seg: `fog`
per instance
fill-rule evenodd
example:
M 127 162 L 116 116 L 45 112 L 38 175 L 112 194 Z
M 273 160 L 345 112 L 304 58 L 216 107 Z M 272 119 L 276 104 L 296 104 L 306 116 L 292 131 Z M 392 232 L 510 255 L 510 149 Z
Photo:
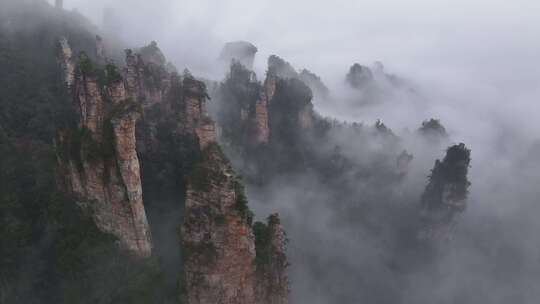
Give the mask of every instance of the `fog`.
M 397 101 L 397 106 L 357 111 L 350 113 L 350 109 L 318 109 L 321 113 L 351 121 L 365 120 L 373 122 L 379 118 L 393 129 L 414 128 L 419 121 L 433 116 L 440 118 L 460 140 L 475 144 L 465 136 L 475 136 L 474 141 L 493 142 L 506 132 L 513 139 L 533 140 L 538 137 L 539 129 L 535 118 L 540 114 L 536 101 L 540 93 L 540 63 L 537 58 L 540 48 L 540 25 L 538 19 L 539 2 L 533 0 L 505 1 L 442 1 L 414 0 L 405 2 L 396 0 L 372 1 L 239 1 L 146 1 L 66 0 L 66 7 L 76 9 L 88 16 L 98 25 L 103 25 L 103 10 L 108 9 L 115 18 L 115 28 L 126 43 L 137 47 L 156 39 L 168 58 L 180 68 L 187 67 L 198 76 L 221 80 L 224 72 L 217 68 L 216 60 L 223 44 L 228 41 L 243 40 L 250 41 L 259 48 L 255 69 L 261 79 L 266 69 L 266 60 L 270 54 L 277 54 L 290 62 L 297 68 L 307 68 L 320 76 L 335 93 L 339 93 L 344 76 L 353 62 L 369 65 L 375 61 L 381 61 L 390 72 L 414 81 L 428 103 L 411 108 L 409 103 Z M 502 131 L 501 128 L 530 130 L 526 132 Z M 475 128 L 467 127 L 474 122 Z
M 314 100 L 316 109 L 321 115 L 351 122 L 356 121 L 372 125 L 378 118 L 404 139 L 402 145 L 415 155 L 414 167 L 401 192 L 384 194 L 386 209 L 396 208 L 395 201 L 408 205 L 418 202 L 434 159 L 443 157 L 446 146 L 421 143 L 411 135 L 426 118 L 439 118 L 451 136 L 446 144 L 464 142 L 472 151 L 471 186 L 467 209 L 458 222 L 451 252 L 441 257 L 437 268 L 394 276 L 383 266 L 390 255 L 400 254 L 377 248 L 394 239 L 378 240 L 356 224 L 346 225 L 359 219 L 335 219 L 337 212 L 328 206 L 326 201 L 335 197 L 316 178 L 308 174 L 275 181 L 263 188 L 248 187 L 251 204 L 259 215 L 278 210 L 283 216 L 290 238 L 292 293 L 295 303 L 349 303 L 362 298 L 370 299 L 369 303 L 432 303 L 479 302 L 490 303 L 536 303 L 540 293 L 533 287 L 540 284 L 539 206 L 540 156 L 537 142 L 540 138 L 540 20 L 540 2 L 531 0 L 505 1 L 473 0 L 438 1 L 433 0 L 391 1 L 212 1 L 66 1 L 67 8 L 74 8 L 91 17 L 96 24 L 101 25 L 105 7 L 113 12 L 117 23 L 115 31 L 127 45 L 139 46 L 156 39 L 167 56 L 180 69 L 186 67 L 198 76 L 220 81 L 226 75 L 216 62 L 224 42 L 239 40 L 250 41 L 260 49 L 254 66 L 260 81 L 264 76 L 268 55 L 278 54 L 297 68 L 307 68 L 321 77 L 331 90 L 332 100 Z M 405 79 L 414 90 L 414 95 L 397 88 L 383 102 L 367 105 L 353 104 L 357 98 L 344 84 L 345 76 L 353 62 L 369 65 L 375 61 L 383 61 L 387 72 Z M 388 283 L 388 298 L 378 289 Z M 336 136 L 335 141 L 345 143 L 351 138 Z M 359 185 L 356 194 L 361 197 L 364 186 Z M 353 155 L 357 152 L 352 144 L 347 152 Z M 316 250 L 304 259 L 303 255 L 310 250 Z

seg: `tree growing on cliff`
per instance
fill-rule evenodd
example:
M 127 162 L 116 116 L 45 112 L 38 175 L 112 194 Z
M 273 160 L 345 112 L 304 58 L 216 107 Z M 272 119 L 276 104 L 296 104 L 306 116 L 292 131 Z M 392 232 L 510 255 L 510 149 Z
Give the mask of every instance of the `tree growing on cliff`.
M 448 232 L 456 215 L 464 211 L 466 207 L 466 201 L 470 184 L 467 175 L 471 160 L 470 155 L 471 151 L 462 143 L 448 148 L 446 155 L 443 161 L 437 160 L 429 177 L 429 181 L 422 196 L 421 201 L 422 217 L 424 221 L 424 226 L 421 234 L 421 238 L 433 238 L 448 237 Z

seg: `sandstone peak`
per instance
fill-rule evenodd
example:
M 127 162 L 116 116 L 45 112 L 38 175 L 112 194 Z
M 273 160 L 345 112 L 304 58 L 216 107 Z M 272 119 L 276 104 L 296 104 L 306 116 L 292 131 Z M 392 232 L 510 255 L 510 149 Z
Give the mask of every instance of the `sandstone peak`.
M 151 255 L 152 246 L 150 232 L 142 199 L 142 191 L 139 162 L 135 147 L 135 126 L 140 114 L 137 104 L 128 97 L 121 76 L 110 74 L 114 72 L 110 66 L 102 73 L 107 76 L 104 84 L 97 76 L 101 70 L 85 54 L 81 54 L 77 66 L 72 87 L 74 102 L 78 111 L 78 128 L 74 130 L 64 130 L 59 132 L 57 141 L 58 163 L 62 186 L 66 192 L 72 195 L 81 206 L 92 214 L 98 228 L 115 236 L 122 247 L 139 257 L 147 257 Z
M 450 232 L 455 216 L 465 210 L 470 183 L 467 176 L 470 163 L 470 155 L 471 151 L 463 143 L 449 147 L 443 160 L 436 160 L 434 167 L 429 178 L 429 182 L 425 190 L 421 200 L 422 213 L 424 221 L 424 228 L 419 237 L 429 239 L 438 239 L 450 237 Z
M 356 88 L 364 88 L 372 82 L 374 78 L 373 73 L 369 67 L 363 66 L 355 62 L 351 67 L 346 77 L 347 82 L 351 87 Z
M 226 43 L 221 52 L 219 59 L 227 64 L 229 64 L 234 60 L 239 62 L 247 68 L 252 70 L 255 56 L 258 51 L 257 47 L 250 43 L 245 41 L 235 41 Z
M 298 78 L 298 74 L 291 64 L 280 57 L 276 55 L 271 55 L 268 60 L 268 74 L 281 78 Z
M 163 53 L 159 47 L 156 41 L 152 41 L 150 44 L 139 49 L 138 52 L 140 55 L 143 61 L 148 64 L 153 64 L 157 66 L 164 67 L 167 65 L 167 61 Z
M 330 92 L 327 86 L 325 85 L 320 77 L 314 73 L 306 69 L 304 69 L 300 72 L 299 77 L 304 83 L 310 87 L 316 97 L 317 96 L 323 98 L 327 98 L 330 94 Z

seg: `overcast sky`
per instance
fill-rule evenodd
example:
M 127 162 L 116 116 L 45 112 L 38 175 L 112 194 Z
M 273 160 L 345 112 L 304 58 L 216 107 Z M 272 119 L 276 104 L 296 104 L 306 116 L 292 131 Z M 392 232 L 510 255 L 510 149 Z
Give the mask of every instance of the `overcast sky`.
M 97 24 L 101 23 L 103 7 L 113 7 L 127 25 L 123 32 L 133 42 L 142 43 L 154 39 L 161 43 L 170 56 L 176 57 L 174 53 L 193 56 L 207 57 L 217 54 L 222 43 L 233 40 L 248 40 L 260 48 L 259 65 L 264 63 L 266 55 L 276 53 L 288 59 L 299 67 L 307 67 L 320 73 L 340 73 L 355 61 L 369 63 L 377 59 L 396 70 L 413 70 L 417 73 L 460 73 L 465 70 L 475 75 L 490 74 L 499 80 L 512 81 L 515 73 L 525 74 L 519 81 L 531 81 L 532 75 L 538 75 L 540 64 L 537 59 L 540 52 L 540 2 L 533 0 L 382 0 L 373 1 L 347 0 L 320 1 L 308 0 L 225 0 L 221 1 L 201 0 L 92 0 L 65 0 L 67 7 L 74 7 L 91 16 Z
M 430 98 L 437 99 L 430 108 L 415 111 L 414 121 L 432 116 L 439 117 L 465 141 L 495 141 L 498 134 L 482 135 L 487 130 L 494 130 L 501 125 L 515 125 L 521 135 L 529 139 L 540 138 L 540 123 L 537 118 L 540 113 L 540 17 L 540 0 L 381 0 L 373 1 L 335 0 L 331 1 L 291 0 L 154 0 L 150 1 L 136 0 L 64 0 L 68 8 L 75 8 L 92 18 L 97 25 L 102 25 L 103 8 L 108 7 L 115 11 L 125 40 L 135 47 L 156 39 L 166 54 L 180 69 L 187 66 L 197 75 L 209 77 L 215 68 L 216 59 L 224 42 L 236 40 L 248 40 L 260 48 L 255 67 L 261 79 L 268 55 L 277 54 L 288 60 L 297 68 L 307 68 L 317 73 L 333 88 L 341 81 L 352 63 L 369 64 L 377 60 L 382 61 L 390 72 L 409 78 L 432 90 Z M 390 127 L 402 127 L 398 119 L 403 110 L 392 108 L 376 114 L 368 119 L 387 118 Z M 479 134 L 473 136 L 469 124 L 462 124 L 463 120 L 482 120 L 476 127 Z M 366 118 L 342 117 L 351 120 Z
M 523 231 L 536 231 L 538 221 L 535 216 L 523 217 L 521 209 L 537 215 L 538 209 L 523 208 L 529 197 L 538 197 L 538 172 L 533 172 L 531 181 L 516 177 L 525 170 L 515 165 L 540 136 L 540 0 L 378 0 L 374 1 L 346 0 L 320 1 L 314 0 L 126 0 L 64 0 L 67 8 L 76 8 L 101 26 L 104 7 L 115 10 L 122 37 L 131 46 L 141 46 L 155 39 L 166 54 L 179 68 L 189 67 L 196 76 L 221 77 L 214 74 L 218 55 L 225 41 L 248 40 L 260 48 L 255 68 L 260 79 L 264 77 L 267 56 L 277 54 L 290 62 L 297 68 L 307 68 L 321 76 L 334 92 L 339 90 L 349 67 L 355 62 L 367 65 L 377 60 L 383 62 L 388 70 L 417 84 L 427 102 L 419 103 L 414 100 L 394 100 L 377 107 L 363 107 L 356 111 L 347 109 L 343 112 L 329 110 L 323 114 L 342 119 L 372 123 L 379 118 L 397 133 L 403 128 L 416 129 L 425 118 L 440 118 L 454 142 L 465 142 L 472 151 L 470 206 L 464 216 L 504 213 L 515 217 L 515 227 L 522 228 L 517 223 L 523 222 Z M 520 249 L 534 247 L 533 254 L 539 252 L 537 239 L 520 244 Z

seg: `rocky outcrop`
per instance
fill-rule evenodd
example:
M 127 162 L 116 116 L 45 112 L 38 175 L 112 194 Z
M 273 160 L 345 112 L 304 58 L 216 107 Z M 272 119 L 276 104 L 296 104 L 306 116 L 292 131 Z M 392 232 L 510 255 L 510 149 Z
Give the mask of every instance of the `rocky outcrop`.
M 75 77 L 75 67 L 73 55 L 73 52 L 66 37 L 64 37 L 59 40 L 58 60 L 60 66 L 62 70 L 63 74 L 62 76 L 65 83 L 68 88 L 71 88 L 73 85 Z
M 268 302 L 257 297 L 261 290 L 265 291 L 265 299 L 287 298 L 288 289 L 283 290 L 271 289 L 276 284 L 267 282 L 268 286 L 260 287 L 261 281 L 257 279 L 262 275 L 274 282 L 285 282 L 287 278 L 285 267 L 279 271 L 270 267 L 259 270 L 256 266 L 256 242 L 252 227 L 253 213 L 249 210 L 243 187 L 228 161 L 217 144 L 214 122 L 207 116 L 205 102 L 207 97 L 202 83 L 186 76 L 183 83 L 187 126 L 183 127 L 186 132 L 194 131 L 197 136 L 201 156 L 188 179 L 184 222 L 182 226 L 182 246 L 184 254 L 184 270 L 183 285 L 185 301 L 190 304 L 239 303 L 286 303 L 284 302 Z M 285 237 L 278 221 L 272 221 L 273 238 Z M 284 242 L 280 248 L 277 239 L 273 246 L 282 253 L 279 257 L 285 264 Z M 276 259 L 279 253 L 275 253 Z
M 470 184 L 467 177 L 470 160 L 470 150 L 466 148 L 464 144 L 460 144 L 449 147 L 443 161 L 437 160 L 430 176 L 428 185 L 427 185 L 421 200 L 422 216 L 422 228 L 419 234 L 419 238 L 423 240 L 444 240 L 450 238 L 452 228 L 456 215 L 463 212 L 466 207 L 466 201 Z
M 255 107 L 255 113 L 254 122 L 256 137 L 256 144 L 268 144 L 270 136 L 269 124 L 268 103 L 268 97 L 264 92 L 260 94 L 260 99 L 256 102 Z
M 144 108 L 160 103 L 164 98 L 166 93 L 170 88 L 170 76 L 165 65 L 165 60 L 163 55 L 154 41 L 150 46 L 143 48 L 143 54 L 133 52 L 132 50 L 126 50 L 126 65 L 124 73 L 126 80 L 126 86 L 130 97 L 141 102 Z
M 288 264 L 286 256 L 286 249 L 287 239 L 278 214 L 273 214 L 268 219 L 267 225 L 259 222 L 254 224 L 254 228 L 256 239 L 256 253 L 257 276 L 256 293 L 257 303 L 262 304 L 284 304 L 288 303 L 289 284 L 287 273 Z
M 268 73 L 279 78 L 285 79 L 290 78 L 300 78 L 297 72 L 291 64 L 278 56 L 274 55 L 271 55 L 268 60 Z
M 139 49 L 137 53 L 139 54 L 146 65 L 152 65 L 160 67 L 165 67 L 167 63 L 167 61 L 164 55 L 160 49 L 159 48 L 156 41 L 152 41 L 148 46 L 143 47 Z
M 272 100 L 275 94 L 276 90 L 276 86 L 278 78 L 278 76 L 274 74 L 270 73 L 268 73 L 264 83 L 264 93 L 266 97 L 267 103 L 271 100 Z
M 356 62 L 350 69 L 346 77 L 346 82 L 352 87 L 358 89 L 365 88 L 373 82 L 374 78 L 373 73 L 370 68 L 361 65 Z
M 79 122 L 77 130 L 65 130 L 60 132 L 57 142 L 59 167 L 61 184 L 67 192 L 74 196 L 79 204 L 91 212 L 99 228 L 117 237 L 120 245 L 140 257 L 147 257 L 151 255 L 152 247 L 150 233 L 143 204 L 139 163 L 136 151 L 135 124 L 141 112 L 140 107 L 128 97 L 121 77 L 113 66 L 108 66 L 104 72 L 107 83 L 103 85 L 98 79 L 96 68 L 87 56 L 81 55 L 76 71 L 72 89 Z
M 99 64 L 103 65 L 106 64 L 107 58 L 106 60 L 105 46 L 104 42 L 101 36 L 97 35 L 96 36 L 96 56 L 98 64 Z
M 268 143 L 270 134 L 269 128 L 268 95 L 264 87 L 257 81 L 254 73 L 238 62 L 233 62 L 230 67 L 230 71 L 225 81 L 219 85 L 216 96 L 217 102 L 213 107 L 217 107 L 216 113 L 218 124 L 222 130 L 221 137 L 226 140 L 237 144 L 249 146 L 255 146 Z
M 288 262 L 285 254 L 286 236 L 277 215 L 271 215 L 267 225 L 258 222 L 251 228 L 252 215 L 247 206 L 247 201 L 240 183 L 216 143 L 204 147 L 202 159 L 190 178 L 186 201 L 186 215 L 182 229 L 182 246 L 184 250 L 185 268 L 184 286 L 186 303 L 192 304 L 229 303 L 283 304 L 288 303 L 289 284 L 287 273 Z
M 317 120 L 312 101 L 313 93 L 290 64 L 274 54 L 268 60 L 268 70 L 263 84 L 257 81 L 255 75 L 240 64 L 233 62 L 228 76 L 225 82 L 220 85 L 218 97 L 220 104 L 217 115 L 219 124 L 223 131 L 222 135 L 228 140 L 245 147 L 251 148 L 263 145 L 271 145 L 271 140 L 274 133 L 279 133 L 284 130 L 286 125 L 293 129 L 286 131 L 294 133 L 299 131 L 312 130 Z
M 323 82 L 320 77 L 310 71 L 306 69 L 304 69 L 299 73 L 299 78 L 307 85 L 308 85 L 316 97 L 323 99 L 327 99 L 329 97 L 330 93 L 329 89 L 328 88 Z
M 298 115 L 300 126 L 301 128 L 306 129 L 311 129 L 314 125 L 315 113 L 313 108 L 313 104 L 310 103 L 301 109 Z
M 189 304 L 241 303 L 249 304 L 255 303 L 255 270 L 254 266 L 255 252 L 254 236 L 251 230 L 251 220 L 252 216 L 247 208 L 245 197 L 236 176 L 217 145 L 213 144 L 206 147 L 202 152 L 202 160 L 195 169 L 190 179 L 187 192 L 185 221 L 182 227 L 182 245 L 185 257 L 185 277 L 186 299 Z
M 180 246 L 182 253 L 183 264 L 181 276 L 182 296 L 187 304 L 217 303 L 246 304 L 259 303 L 256 294 L 259 282 L 257 278 L 258 272 L 255 261 L 256 257 L 255 239 L 252 227 L 252 214 L 248 207 L 242 184 L 217 143 L 216 127 L 207 110 L 207 86 L 186 71 L 182 76 L 165 72 L 166 85 L 158 84 L 163 90 L 160 98 L 156 102 L 144 105 L 145 117 L 141 125 L 139 141 L 140 150 L 145 159 L 154 155 L 161 155 L 158 150 L 170 148 L 167 141 L 174 141 L 183 149 L 194 147 L 189 156 L 174 158 L 173 164 L 183 168 L 185 176 L 170 175 L 166 178 L 178 179 L 177 183 L 185 183 L 185 206 L 181 228 Z M 156 62 L 147 62 L 144 56 L 128 52 L 128 67 L 125 73 L 134 77 L 127 78 L 128 85 L 140 92 L 138 96 L 139 100 L 145 100 L 146 83 L 138 83 L 137 71 L 148 71 L 149 67 L 156 66 Z M 268 267 L 266 277 L 271 278 L 278 274 L 282 276 L 272 281 L 286 281 L 286 271 L 272 272 Z M 160 126 L 166 126 L 170 137 L 164 140 L 159 133 Z M 281 225 L 275 224 L 272 229 L 276 230 L 275 235 L 282 235 Z M 287 297 L 288 288 L 279 297 Z M 266 297 L 271 299 L 272 293 L 267 290 Z M 153 166 L 158 161 L 149 159 Z M 284 253 L 284 247 L 279 250 Z M 287 260 L 283 254 L 282 259 Z
M 243 187 L 217 142 L 216 126 L 207 113 L 206 103 L 209 98 L 205 84 L 186 72 L 182 76 L 167 70 L 165 58 L 154 42 L 136 52 L 126 50 L 126 66 L 122 74 L 112 64 L 96 65 L 84 54 L 74 64 L 70 47 L 65 40 L 59 60 L 63 66 L 72 68 L 65 68 L 66 83 L 74 97 L 78 121 L 77 128 L 60 132 L 57 139 L 59 180 L 64 189 L 74 197 L 80 205 L 91 212 L 98 227 L 116 237 L 122 246 L 140 257 L 148 257 L 154 252 L 143 202 L 143 179 L 145 187 L 145 198 L 150 196 L 150 206 L 169 204 L 179 205 L 169 209 L 183 214 L 183 221 L 177 218 L 176 227 L 181 226 L 180 247 L 184 263 L 170 263 L 178 266 L 183 288 L 182 295 L 188 304 L 225 304 L 286 303 L 288 292 L 284 232 L 276 215 L 268 224 L 270 241 L 271 263 L 261 267 L 256 266 L 257 249 L 252 223 L 253 213 L 249 210 Z M 249 106 L 244 108 L 245 122 L 257 124 L 257 141 L 268 141 L 268 97 L 258 84 L 253 86 L 262 106 L 257 110 Z M 105 56 L 98 39 L 97 52 Z M 182 211 L 181 199 L 185 193 L 185 207 Z M 172 188 L 160 188 L 162 183 L 171 184 Z M 166 194 L 158 193 L 164 189 L 171 191 Z M 160 236 L 160 242 L 171 239 Z M 142 113 L 145 118 L 138 122 Z
M 272 107 L 272 102 L 278 90 L 280 90 L 279 94 L 280 100 L 278 103 L 288 103 L 288 109 L 280 109 L 279 112 L 287 111 L 294 117 L 297 123 L 292 123 L 293 128 L 310 129 L 313 127 L 315 120 L 315 114 L 312 101 L 313 93 L 310 87 L 294 69 L 289 63 L 277 56 L 273 55 L 268 59 L 268 67 L 267 78 L 265 82 L 265 90 L 271 109 Z M 307 76 L 307 72 L 304 72 L 304 77 L 311 77 L 315 75 L 311 73 Z M 270 122 L 270 132 L 272 132 L 272 126 Z M 269 115 L 272 116 L 272 110 Z
M 206 100 L 208 97 L 206 91 L 206 87 L 204 83 L 193 78 L 193 76 L 188 74 L 184 75 L 183 84 L 185 111 L 184 121 L 187 132 L 194 132 L 202 125 L 209 124 L 211 120 L 208 115 L 206 107 Z
M 239 62 L 248 69 L 253 69 L 253 65 L 255 58 L 255 56 L 258 50 L 254 45 L 248 42 L 242 41 L 236 41 L 227 43 L 222 50 L 220 56 L 221 61 L 228 65 L 234 60 Z

